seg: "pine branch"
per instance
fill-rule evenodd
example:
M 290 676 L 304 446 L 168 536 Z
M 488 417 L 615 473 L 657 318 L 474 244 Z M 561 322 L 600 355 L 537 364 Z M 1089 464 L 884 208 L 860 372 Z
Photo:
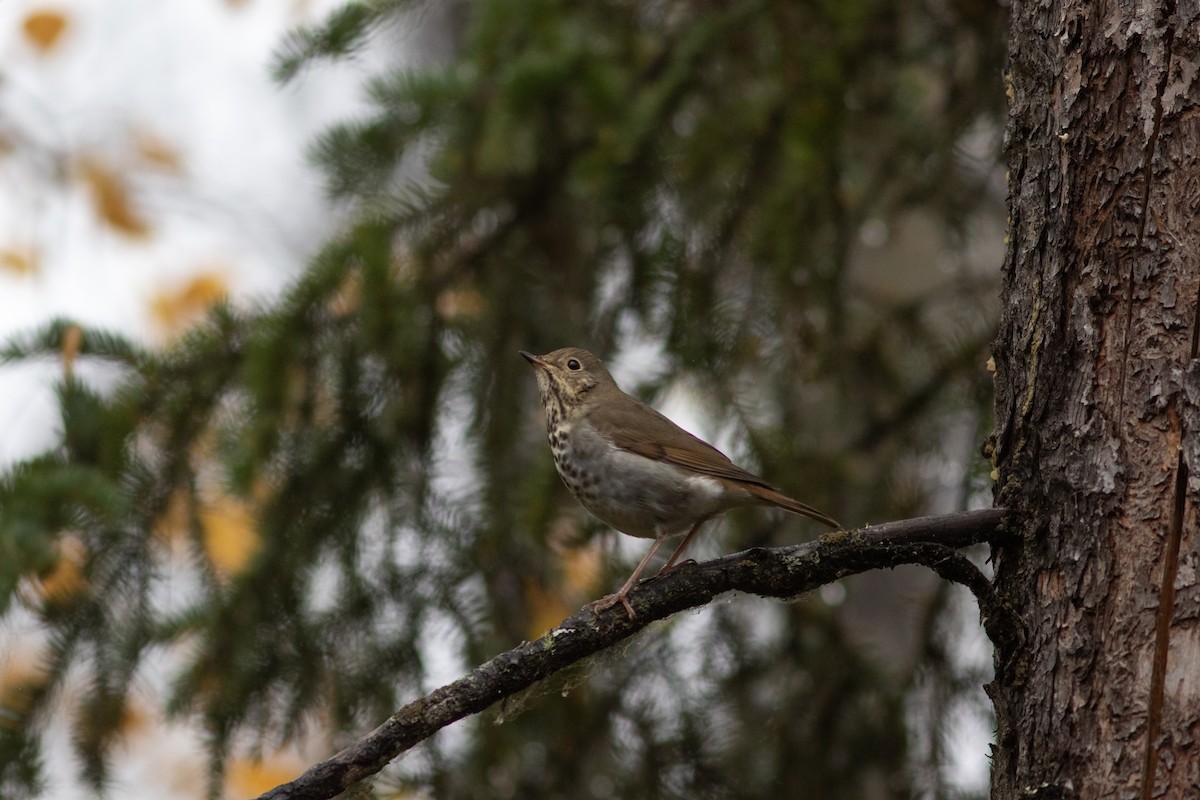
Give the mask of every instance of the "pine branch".
M 852 574 L 907 564 L 923 564 L 987 597 L 991 587 L 981 573 L 972 573 L 961 560 L 948 558 L 949 550 L 1000 538 L 1005 509 L 991 509 L 933 517 L 925 517 L 830 533 L 813 542 L 779 548 L 755 548 L 701 563 L 686 563 L 665 576 L 642 583 L 629 596 L 638 616 L 630 620 L 620 605 L 598 614 L 584 608 L 534 642 L 525 642 L 477 667 L 468 675 L 405 706 L 378 727 L 327 760 L 313 766 L 301 776 L 262 795 L 258 800 L 313 800 L 331 798 L 382 769 L 396 757 L 453 722 L 482 711 L 566 667 L 618 643 L 660 619 L 707 603 L 729 590 L 769 597 L 790 598 Z

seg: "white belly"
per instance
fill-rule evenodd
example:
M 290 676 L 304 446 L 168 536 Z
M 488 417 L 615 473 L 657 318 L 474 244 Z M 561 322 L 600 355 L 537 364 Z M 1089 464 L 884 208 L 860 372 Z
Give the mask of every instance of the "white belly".
M 602 521 L 626 534 L 648 538 L 666 536 L 688 530 L 696 523 L 748 501 L 748 493 L 729 489 L 717 479 L 688 472 L 665 462 L 658 461 L 616 448 L 596 433 L 588 424 L 573 426 L 551 442 L 557 469 L 567 487 L 586 509 Z

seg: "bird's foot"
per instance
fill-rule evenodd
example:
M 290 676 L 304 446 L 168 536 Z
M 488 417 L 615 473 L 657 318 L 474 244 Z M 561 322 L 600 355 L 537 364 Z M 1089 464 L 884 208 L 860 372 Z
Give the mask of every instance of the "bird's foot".
M 628 599 L 628 589 L 623 589 L 616 593 L 608 595 L 590 603 L 585 606 L 597 614 L 601 613 L 611 608 L 619 603 L 623 605 L 629 619 L 634 619 L 636 615 L 633 608 Z
M 686 565 L 694 565 L 697 563 L 695 559 L 689 558 L 673 564 L 664 565 L 654 577 L 656 579 L 667 575 L 677 570 Z

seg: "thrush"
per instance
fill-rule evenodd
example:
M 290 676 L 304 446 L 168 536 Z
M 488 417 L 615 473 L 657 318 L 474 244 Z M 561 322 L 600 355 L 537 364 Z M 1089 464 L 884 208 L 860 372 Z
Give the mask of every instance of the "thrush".
M 687 532 L 659 574 L 670 571 L 702 525 L 711 518 L 736 507 L 755 505 L 775 506 L 837 528 L 840 523 L 814 508 L 783 494 L 757 476 L 737 466 L 719 450 L 686 431 L 654 409 L 622 391 L 599 358 L 580 348 L 562 348 L 540 357 L 521 350 L 521 354 L 535 369 L 552 454 L 558 473 L 574 497 L 594 516 L 622 533 L 655 541 L 621 589 L 589 605 L 600 612 L 621 602 L 630 618 L 636 616 L 627 596 L 655 554 L 669 537 Z

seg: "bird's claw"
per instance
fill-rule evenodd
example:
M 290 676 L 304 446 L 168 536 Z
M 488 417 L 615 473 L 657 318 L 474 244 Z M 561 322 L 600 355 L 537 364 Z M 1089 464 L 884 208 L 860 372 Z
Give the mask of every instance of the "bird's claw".
M 636 616 L 635 612 L 627 596 L 627 592 L 617 592 L 587 604 L 587 608 L 591 609 L 594 613 L 599 614 L 618 604 L 622 604 L 630 620 L 634 619 Z

